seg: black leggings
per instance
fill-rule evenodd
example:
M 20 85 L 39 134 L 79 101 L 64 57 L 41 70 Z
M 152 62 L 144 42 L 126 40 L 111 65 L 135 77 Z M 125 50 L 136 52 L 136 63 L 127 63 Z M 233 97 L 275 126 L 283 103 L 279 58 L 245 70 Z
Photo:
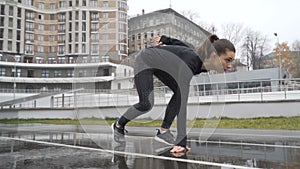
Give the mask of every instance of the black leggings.
M 180 110 L 181 100 L 180 102 L 181 97 L 180 92 L 178 85 L 174 79 L 167 73 L 161 70 L 155 69 L 147 69 L 142 71 L 135 75 L 134 79 L 136 88 L 139 96 L 139 102 L 128 109 L 125 113 L 118 121 L 121 126 L 125 126 L 129 121 L 145 113 L 149 112 L 152 108 L 154 104 L 154 100 L 153 79 L 153 74 L 162 82 L 171 89 L 174 93 L 170 101 L 167 106 L 164 119 L 161 127 L 168 129 L 170 128 L 174 119 L 178 114 Z

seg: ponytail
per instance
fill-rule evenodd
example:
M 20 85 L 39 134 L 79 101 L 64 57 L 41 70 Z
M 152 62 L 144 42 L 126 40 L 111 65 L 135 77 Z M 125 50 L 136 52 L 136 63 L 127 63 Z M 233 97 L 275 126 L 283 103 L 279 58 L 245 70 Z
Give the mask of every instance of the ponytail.
M 218 55 L 225 54 L 227 50 L 231 51 L 235 53 L 236 51 L 234 46 L 229 40 L 225 39 L 219 39 L 217 35 L 214 34 L 210 35 L 209 35 L 206 40 L 202 43 L 202 45 L 195 49 L 201 58 L 199 58 L 203 61 L 210 56 L 212 52 L 216 52 Z

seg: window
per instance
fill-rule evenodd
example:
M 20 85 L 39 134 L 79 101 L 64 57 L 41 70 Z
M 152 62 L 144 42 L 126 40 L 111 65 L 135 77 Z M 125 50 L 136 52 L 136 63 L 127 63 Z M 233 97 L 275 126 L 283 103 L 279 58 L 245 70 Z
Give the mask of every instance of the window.
M 63 35 L 58 35 L 58 42 L 60 43 L 64 43 L 65 41 L 65 36 Z
M 104 68 L 103 71 L 103 76 L 109 76 L 109 69 L 108 68 Z
M 99 20 L 99 16 L 97 12 L 92 12 L 91 15 L 92 20 L 94 21 Z
M 40 30 L 44 30 L 44 25 L 42 24 L 38 24 L 38 29 Z
M 44 78 L 49 78 L 50 74 L 49 70 L 44 70 L 46 69 L 42 70 L 41 76 Z
M 39 4 L 39 9 L 44 9 L 45 8 L 45 4 L 41 2 Z
M 97 23 L 92 23 L 92 31 L 97 31 L 99 28 L 99 24 Z
M 44 58 L 40 57 L 36 57 L 36 63 L 44 63 Z
M 76 11 L 75 14 L 75 20 L 79 20 L 79 11 Z
M 98 0 L 90 0 L 90 6 L 93 7 L 98 7 Z
M 55 36 L 54 35 L 50 35 L 49 37 L 49 41 L 51 41 L 51 42 L 55 41 Z
M 44 46 L 38 46 L 38 52 L 44 52 Z
M 0 68 L 0 76 L 5 76 L 6 74 L 6 69 L 4 68 Z
M 65 57 L 58 57 L 58 63 L 65 63 Z
M 102 39 L 104 40 L 108 40 L 109 39 L 109 35 L 107 34 L 103 34 Z
M 103 51 L 107 52 L 108 51 L 110 50 L 109 45 L 102 45 L 103 49 Z
M 99 49 L 99 45 L 95 44 L 93 44 L 92 47 L 92 53 L 98 53 Z
M 105 12 L 104 14 L 103 12 L 103 18 L 109 18 L 109 13 Z
M 103 1 L 103 7 L 109 7 L 109 5 L 108 1 Z
M 54 73 L 54 77 L 61 77 L 62 73 L 61 75 L 61 70 L 55 70 Z
M 82 53 L 86 53 L 86 45 L 84 44 L 82 44 Z
M 34 38 L 34 34 L 30 33 L 26 33 L 25 35 L 26 41 L 33 42 Z
M 0 11 L 0 15 L 5 15 L 5 5 L 1 5 Z
M 21 19 L 17 19 L 17 29 L 21 29 Z
M 92 42 L 99 42 L 99 37 L 98 36 L 100 35 L 96 34 L 91 34 L 91 38 Z
M 84 22 L 82 22 L 82 31 L 86 31 L 86 23 Z
M 0 26 L 4 26 L 4 17 L 0 17 Z
M 39 18 L 37 19 L 44 20 L 44 15 L 43 14 L 39 14 L 38 17 Z
M 34 23 L 28 22 L 26 22 L 26 30 L 29 31 L 33 31 L 34 29 Z
M 55 25 L 53 24 L 52 23 L 49 27 L 50 31 L 55 31 Z
M 22 11 L 22 9 L 20 8 L 16 9 L 18 10 L 17 15 L 19 17 L 21 17 Z
M 73 45 L 69 44 L 69 53 L 72 53 L 72 46 Z
M 64 22 L 66 18 L 66 17 L 65 13 L 59 13 L 58 16 L 58 21 L 60 22 Z
M 67 2 L 65 1 L 60 1 L 59 3 L 59 7 L 66 7 L 67 6 Z
M 11 40 L 12 40 L 13 34 L 13 32 L 10 28 L 8 31 L 8 39 Z
M 64 54 L 65 52 L 65 46 L 60 46 L 62 45 L 58 46 L 58 54 Z
M 14 10 L 13 6 L 9 6 L 9 16 L 13 16 Z
M 26 0 L 26 5 L 33 6 L 33 0 Z
M 85 20 L 86 18 L 86 11 L 82 11 L 82 20 Z
M 86 77 L 87 75 L 87 70 L 79 70 L 79 75 L 78 73 L 79 77 Z
M 48 63 L 54 63 L 55 59 L 54 57 L 49 57 L 48 59 Z
M 67 72 L 67 76 L 70 77 L 74 77 L 74 70 L 68 70 Z
M 31 11 L 26 11 L 26 19 L 33 20 L 34 20 L 35 13 Z
M 17 69 L 17 77 L 20 77 L 21 75 L 21 69 Z
M 54 14 L 50 14 L 50 20 L 55 20 L 55 15 Z
M 108 23 L 104 23 L 101 29 L 107 30 L 109 25 Z
M 7 26 L 12 27 L 13 27 L 13 18 L 9 18 L 9 25 Z
M 86 6 L 86 0 L 82 0 L 82 6 Z
M 50 46 L 49 48 L 49 52 L 52 53 L 56 52 L 55 51 L 55 47 L 54 46 Z
M 38 35 L 38 41 L 44 41 L 44 36 L 42 35 Z
M 75 44 L 75 53 L 78 53 L 79 52 L 79 48 L 78 44 Z
M 84 32 L 82 35 L 82 42 L 86 42 L 86 34 Z
M 33 45 L 26 45 L 25 48 L 26 49 L 25 53 L 28 54 L 33 54 L 33 47 L 34 49 Z
M 55 3 L 50 3 L 50 9 L 56 9 Z
M 3 50 L 3 40 L 0 40 L 0 50 Z

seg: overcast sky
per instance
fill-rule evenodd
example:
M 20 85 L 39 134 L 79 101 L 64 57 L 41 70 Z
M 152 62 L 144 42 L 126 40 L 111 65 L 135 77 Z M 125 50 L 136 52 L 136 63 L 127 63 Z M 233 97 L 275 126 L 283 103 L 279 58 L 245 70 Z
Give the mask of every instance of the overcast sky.
M 202 22 L 215 25 L 220 32 L 221 25 L 225 23 L 240 23 L 244 25 L 244 27 L 248 27 L 255 31 L 261 32 L 264 35 L 268 36 L 272 44 L 276 44 L 277 39 L 274 35 L 275 31 L 278 35 L 279 42 L 287 42 L 291 45 L 296 40 L 300 40 L 300 0 L 253 0 L 249 1 L 237 0 L 168 0 L 128 0 L 129 11 L 128 12 L 130 16 L 134 16 L 137 14 L 141 14 L 142 8 L 147 13 L 157 10 L 168 8 L 170 7 L 170 2 L 173 9 L 180 13 L 185 10 L 189 10 L 198 13 Z

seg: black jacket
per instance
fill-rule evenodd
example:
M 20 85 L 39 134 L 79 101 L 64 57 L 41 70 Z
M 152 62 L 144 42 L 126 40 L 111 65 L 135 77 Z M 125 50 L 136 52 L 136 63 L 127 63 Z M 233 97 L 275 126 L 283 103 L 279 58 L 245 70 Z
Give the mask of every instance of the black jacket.
M 199 74 L 202 72 L 203 72 L 202 67 L 203 63 L 199 56 L 196 52 L 194 47 L 191 44 L 185 43 L 177 39 L 172 38 L 162 35 L 160 41 L 161 42 L 166 45 L 161 46 L 157 46 L 154 48 L 160 48 L 168 51 L 174 54 L 184 61 L 188 66 L 190 68 L 194 75 Z

